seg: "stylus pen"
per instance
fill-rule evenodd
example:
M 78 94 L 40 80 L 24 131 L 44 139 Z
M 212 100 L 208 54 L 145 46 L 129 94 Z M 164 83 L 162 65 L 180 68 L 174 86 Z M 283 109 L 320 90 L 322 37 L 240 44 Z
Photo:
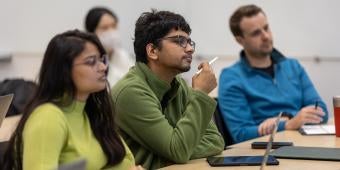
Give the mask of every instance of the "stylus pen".
M 318 99 L 315 103 L 315 111 L 317 109 L 318 105 Z
M 218 57 L 213 58 L 210 62 L 209 60 L 209 65 L 210 65 L 218 59 Z M 203 69 L 202 68 L 196 72 L 196 74 L 200 74 L 200 73 Z

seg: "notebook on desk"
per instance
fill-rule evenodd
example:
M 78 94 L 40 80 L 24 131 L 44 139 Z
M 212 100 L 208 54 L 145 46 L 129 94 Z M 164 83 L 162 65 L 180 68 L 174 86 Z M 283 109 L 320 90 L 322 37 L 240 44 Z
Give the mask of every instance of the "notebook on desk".
M 12 94 L 7 94 L 9 95 L 0 96 L 0 128 L 1 126 L 1 125 L 6 115 L 12 101 L 14 95 Z
M 334 135 L 335 133 L 335 126 L 333 125 L 323 124 L 319 124 L 321 125 L 305 125 L 300 128 L 299 131 L 302 135 Z
M 291 146 L 287 146 L 276 149 L 269 154 L 277 158 L 297 159 L 316 160 L 335 161 L 340 161 L 340 148 L 333 148 L 315 147 L 311 147 Z

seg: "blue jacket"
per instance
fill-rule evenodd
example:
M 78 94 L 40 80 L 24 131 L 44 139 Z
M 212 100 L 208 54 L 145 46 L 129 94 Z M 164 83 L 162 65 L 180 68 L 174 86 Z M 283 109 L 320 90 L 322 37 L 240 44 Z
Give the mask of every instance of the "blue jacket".
M 274 79 L 269 74 L 251 67 L 248 62 L 243 51 L 241 52 L 241 56 L 239 61 L 230 67 L 223 69 L 219 81 L 218 100 L 220 109 L 227 127 L 235 143 L 258 137 L 258 125 L 268 118 L 276 116 L 282 111 L 290 113 L 294 116 L 298 113 L 301 108 L 310 105 L 314 105 L 317 100 L 320 106 L 326 114 L 323 118 L 323 123 L 328 121 L 328 114 L 326 106 L 317 92 L 304 69 L 297 60 L 284 57 L 281 53 L 274 49 L 271 55 L 274 62 Z M 279 122 L 278 130 L 281 131 L 285 129 L 285 122 Z

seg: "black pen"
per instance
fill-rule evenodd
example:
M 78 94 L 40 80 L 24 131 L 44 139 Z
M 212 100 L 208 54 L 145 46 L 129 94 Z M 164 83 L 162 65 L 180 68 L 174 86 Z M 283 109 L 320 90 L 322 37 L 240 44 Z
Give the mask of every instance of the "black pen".
M 315 111 L 317 109 L 318 105 L 318 99 L 315 103 Z

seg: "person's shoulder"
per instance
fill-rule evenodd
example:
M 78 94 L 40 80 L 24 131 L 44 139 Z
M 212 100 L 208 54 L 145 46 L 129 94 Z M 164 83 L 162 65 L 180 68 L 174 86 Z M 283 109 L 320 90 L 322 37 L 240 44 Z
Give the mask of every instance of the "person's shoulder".
M 137 74 L 135 66 L 128 71 L 124 77 L 120 79 L 117 83 L 113 85 L 111 90 L 115 90 L 114 91 L 123 89 L 127 87 L 137 85 L 144 82 L 143 78 L 141 77 Z
M 290 57 L 285 57 L 283 61 L 289 63 L 299 64 L 299 62 L 296 58 Z
M 63 131 L 67 128 L 67 121 L 65 116 L 63 112 L 59 107 L 54 104 L 50 103 L 46 103 L 40 105 L 35 108 L 29 117 L 25 125 L 25 133 L 29 133 L 28 134 L 36 132 L 39 133 L 43 131 L 51 131 L 51 129 L 59 129 Z
M 302 68 L 301 64 L 300 63 L 297 59 L 290 57 L 285 57 L 282 63 L 284 65 L 288 67 L 298 68 Z
M 223 69 L 222 70 L 220 76 L 221 78 L 226 77 L 232 77 L 236 76 L 239 77 L 242 71 L 242 65 L 240 61 L 238 61 L 236 62 L 230 66 L 226 67 Z
M 38 106 L 34 109 L 32 114 L 40 113 L 38 114 L 40 115 L 47 115 L 51 114 L 58 115 L 63 114 L 63 112 L 60 108 L 60 107 L 52 103 L 48 102 L 49 103 L 45 103 Z
M 124 78 L 120 80 L 113 86 L 111 90 L 113 97 L 114 100 L 119 97 L 124 96 L 131 96 L 136 95 L 139 93 L 146 92 L 144 91 L 149 91 L 150 88 L 146 81 L 131 70 Z
M 56 123 L 65 122 L 66 119 L 64 114 L 62 110 L 59 107 L 52 103 L 45 103 L 36 107 L 32 112 L 30 116 L 28 121 L 31 122 L 41 122 L 39 123 L 47 122 L 50 124 Z

